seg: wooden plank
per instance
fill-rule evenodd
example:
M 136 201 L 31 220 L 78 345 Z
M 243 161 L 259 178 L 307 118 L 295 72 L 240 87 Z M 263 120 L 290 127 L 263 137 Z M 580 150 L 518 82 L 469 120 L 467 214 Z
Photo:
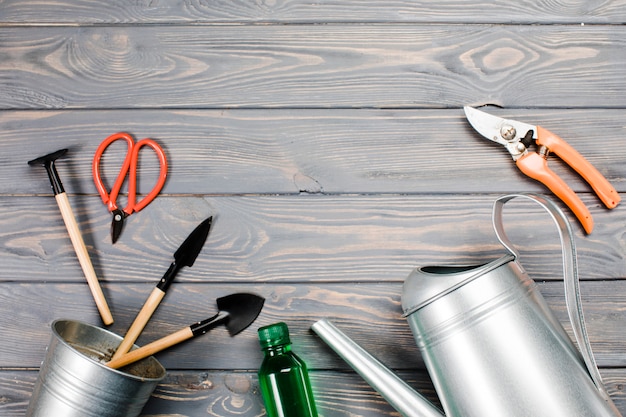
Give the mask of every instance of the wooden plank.
M 262 413 L 263 407 L 255 372 L 185 371 L 168 372 L 168 376 L 156 389 L 141 415 L 146 417 L 157 415 L 164 417 L 218 415 L 225 416 L 258 415 Z M 323 372 L 312 370 L 311 376 L 316 404 L 322 416 L 393 416 L 397 414 L 382 398 L 357 375 L 352 372 Z M 5 371 L 0 373 L 0 386 L 5 394 L 0 394 L 0 413 L 6 417 L 22 417 L 29 399 L 37 372 Z M 626 395 L 623 390 L 626 380 L 623 376 L 624 369 L 607 369 L 601 371 L 605 384 L 618 408 L 623 414 L 626 409 Z M 425 372 L 399 372 L 400 377 L 430 400 L 439 403 Z
M 256 283 L 239 284 L 230 282 L 203 284 L 177 283 L 167 295 L 139 338 L 138 344 L 143 345 L 212 315 L 216 312 L 215 299 L 234 292 L 253 292 L 267 298 L 261 314 L 252 326 L 233 338 L 224 328 L 215 329 L 206 335 L 173 347 L 155 355 L 167 369 L 222 369 L 236 371 L 257 369 L 262 358 L 255 329 L 279 321 L 289 324 L 295 350 L 306 354 L 307 362 L 312 369 L 327 370 L 346 369 L 347 365 L 309 330 L 313 323 L 324 317 L 331 319 L 342 330 L 383 362 L 394 369 L 415 370 L 424 367 L 406 320 L 402 317 L 401 299 L 402 283 L 341 283 L 319 284 L 302 283 L 290 284 Z M 99 325 L 100 319 L 85 285 L 76 284 L 28 283 L 1 283 L 0 288 L 0 336 L 0 369 L 17 368 L 38 368 L 50 339 L 50 325 L 54 319 L 72 319 Z M 602 367 L 626 367 L 626 343 L 624 336 L 626 329 L 626 280 L 597 282 L 584 281 L 581 286 L 588 332 L 598 364 Z M 121 335 L 126 332 L 153 286 L 134 284 L 106 284 L 105 288 L 116 321 L 109 329 Z M 570 332 L 561 282 L 538 282 L 540 290 L 566 329 Z
M 310 364 L 318 406 L 323 416 L 393 416 L 398 414 L 309 330 L 311 323 L 327 315 L 355 340 L 436 401 L 431 384 L 401 310 L 402 282 L 415 265 L 477 264 L 504 254 L 492 231 L 490 215 L 493 200 L 506 192 L 547 192 L 518 171 L 504 150 L 481 139 L 467 124 L 460 106 L 490 103 L 493 114 L 539 124 L 562 136 L 592 162 L 626 196 L 624 121 L 626 114 L 625 0 L 569 3 L 500 1 L 496 4 L 443 0 L 439 2 L 307 1 L 221 2 L 188 1 L 126 2 L 7 0 L 0 5 L 0 266 L 0 415 L 23 416 L 50 333 L 50 323 L 58 317 L 101 323 L 42 169 L 25 165 L 32 158 L 67 146 L 71 153 L 58 166 L 116 320 L 111 330 L 123 334 L 188 233 L 209 214 L 215 216 L 214 228 L 194 267 L 184 269 L 138 341 L 141 345 L 215 313 L 215 298 L 237 291 L 253 291 L 267 298 L 263 312 L 251 327 L 232 339 L 223 328 L 157 355 L 169 371 L 144 411 L 144 416 L 261 415 L 264 411 L 255 374 L 262 359 L 255 329 L 283 319 L 289 323 L 296 349 Z M 625 216 L 623 209 L 605 210 L 584 182 L 553 158 L 549 165 L 579 193 L 597 221 L 594 233 L 586 237 L 568 210 L 575 232 L 586 320 L 593 348 L 609 391 L 626 416 L 626 308 Z M 143 212 L 129 217 L 120 241 L 112 246 L 109 239 L 110 216 L 94 191 L 90 168 L 95 147 L 109 134 L 124 130 L 140 138 L 150 136 L 166 147 L 171 171 L 161 196 Z M 534 205 L 513 202 L 505 211 L 507 231 L 522 253 L 521 260 L 568 332 L 558 238 L 550 219 Z M 147 193 L 157 174 L 148 156 L 143 160 L 140 192 Z M 112 183 L 121 146 L 106 160 L 107 180 Z
M 0 4 L 0 22 L 19 24 L 156 24 L 171 23 L 188 24 L 211 23 L 309 23 L 380 22 L 459 23 L 479 22 L 490 23 L 612 23 L 621 24 L 626 18 L 624 1 L 603 1 L 591 3 L 583 0 L 563 4 L 547 1 L 526 2 L 522 3 L 513 0 L 496 2 L 466 2 L 458 0 L 443 0 L 436 3 L 420 1 L 397 0 L 384 2 L 367 0 L 358 2 L 321 0 L 315 2 L 296 0 L 269 2 L 225 1 L 186 1 L 134 2 L 130 4 L 122 0 L 107 1 L 106 5 L 94 0 L 65 1 L 6 0 Z
M 62 148 L 70 148 L 67 158 L 58 161 L 57 168 L 68 194 L 92 194 L 96 192 L 91 171 L 93 155 L 101 141 L 117 131 L 127 131 L 139 139 L 151 136 L 164 147 L 169 161 L 169 175 L 162 194 L 319 194 L 354 193 L 403 194 L 545 192 L 546 187 L 523 175 L 503 148 L 482 138 L 469 126 L 461 109 L 439 110 L 309 110 L 274 110 L 174 110 L 4 111 L 0 115 L 0 194 L 33 194 L 50 193 L 49 182 L 43 168 L 27 166 L 27 161 Z M 622 192 L 626 192 L 626 152 L 622 119 L 626 119 L 626 110 L 539 110 L 487 108 L 490 113 L 540 125 L 560 135 L 582 154 Z M 575 173 L 554 155 L 548 165 L 578 193 L 590 193 L 590 187 Z M 103 162 L 103 176 L 110 186 L 113 182 L 123 159 L 124 145 L 115 143 L 107 153 Z M 143 150 L 139 189 L 146 194 L 157 181 L 156 157 Z
M 190 372 L 180 372 L 168 377 L 168 381 L 156 388 L 152 398 L 143 411 L 142 415 L 171 415 L 176 416 L 188 409 L 190 413 L 204 408 L 206 415 L 233 416 L 250 415 L 262 415 L 264 409 L 256 374 L 251 372 L 231 373 L 212 372 L 201 374 L 194 374 Z M 321 372 L 313 370 L 310 375 L 316 403 L 320 415 L 347 416 L 353 415 L 366 416 L 392 416 L 398 414 L 355 373 Z M 401 374 L 417 389 L 421 389 L 427 396 L 434 397 L 432 386 L 423 372 L 418 374 L 421 380 L 416 380 L 415 374 Z M 346 391 L 350 391 L 350 395 L 345 395 Z M 184 386 L 185 381 L 188 385 Z
M 164 417 L 217 415 L 222 416 L 262 415 L 264 408 L 257 379 L 256 372 L 192 371 L 170 371 L 163 382 L 157 387 L 144 409 L 141 415 L 146 417 L 156 415 Z M 390 416 L 397 415 L 391 407 L 355 373 L 311 370 L 310 374 L 316 402 L 320 415 L 333 416 Z M 5 417 L 22 417 L 30 398 L 37 372 L 0 371 L 0 387 L 6 388 L 0 396 L 0 412 Z M 433 389 L 424 372 L 408 373 L 399 373 L 406 381 L 433 401 L 438 401 L 433 393 Z
M 4 51 L 0 66 L 0 109 L 116 108 L 231 108 L 236 107 L 309 108 L 448 108 L 477 103 L 521 107 L 581 107 L 624 108 L 626 103 L 626 84 L 624 80 L 626 27 L 595 25 L 580 27 L 553 25 L 540 26 L 448 25 L 283 25 L 222 26 L 204 26 L 4 27 L 0 29 L 0 40 Z
M 141 415 L 145 417 L 157 415 L 163 417 L 196 416 L 215 415 L 224 416 L 261 415 L 263 408 L 255 372 L 185 371 L 168 372 L 168 376 L 156 389 Z M 322 372 L 313 370 L 311 376 L 316 404 L 322 416 L 396 416 L 394 410 L 357 375 L 352 372 Z M 4 394 L 0 394 L 0 412 L 5 417 L 23 417 L 37 372 L 5 371 L 0 373 L 0 385 Z M 607 369 L 602 371 L 604 382 L 617 407 L 624 415 L 626 408 L 626 395 L 623 388 L 626 384 L 623 369 Z M 399 375 L 412 387 L 434 402 L 438 402 L 427 376 L 424 372 L 400 372 Z
M 128 218 L 119 241 L 114 246 L 110 242 L 110 215 L 97 197 L 74 197 L 70 199 L 97 274 L 104 282 L 156 282 L 166 270 L 176 249 L 201 220 L 212 215 L 214 223 L 207 242 L 193 267 L 183 271 L 178 279 L 191 282 L 401 282 L 415 266 L 461 264 L 477 264 L 494 259 L 506 253 L 495 237 L 491 222 L 492 204 L 499 195 L 425 196 L 338 196 L 160 197 L 143 211 Z M 54 199 L 45 197 L 5 197 L 0 200 L 0 222 L 4 250 L 0 251 L 0 281 L 85 282 Z M 562 278 L 560 247 L 556 228 L 547 214 L 534 203 L 514 201 L 506 205 L 504 222 L 511 240 L 518 246 L 529 274 L 536 279 L 553 280 Z M 626 223 L 626 211 L 593 208 L 597 228 L 591 235 L 584 236 L 580 225 L 571 223 L 576 235 L 580 276 L 584 279 L 618 279 L 626 277 L 623 248 L 622 224 Z

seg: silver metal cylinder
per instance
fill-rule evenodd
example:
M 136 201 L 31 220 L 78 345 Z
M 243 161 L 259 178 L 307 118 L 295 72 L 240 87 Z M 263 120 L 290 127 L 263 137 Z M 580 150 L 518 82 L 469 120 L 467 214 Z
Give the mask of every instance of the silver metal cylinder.
M 152 356 L 120 370 L 115 370 L 106 366 L 104 362 L 122 341 L 122 337 L 103 329 L 87 324 L 70 320 L 57 320 L 52 325 L 52 337 L 39 373 L 26 415 L 28 417 L 138 417 L 153 391 L 166 374 L 165 368 Z
M 332 323 L 326 319 L 322 319 L 312 325 L 311 329 L 344 360 L 393 407 L 402 415 L 406 417 L 444 417 L 442 413 L 430 402 L 398 377 L 375 358 L 342 332 Z

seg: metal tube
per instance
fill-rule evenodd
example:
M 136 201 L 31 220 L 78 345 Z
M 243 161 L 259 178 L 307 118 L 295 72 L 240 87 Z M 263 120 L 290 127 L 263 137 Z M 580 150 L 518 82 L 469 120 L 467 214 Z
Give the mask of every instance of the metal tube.
M 311 329 L 344 360 L 395 409 L 405 417 L 444 417 L 443 413 L 430 402 L 407 384 L 375 358 L 352 340 L 327 319 L 322 319 L 312 325 Z

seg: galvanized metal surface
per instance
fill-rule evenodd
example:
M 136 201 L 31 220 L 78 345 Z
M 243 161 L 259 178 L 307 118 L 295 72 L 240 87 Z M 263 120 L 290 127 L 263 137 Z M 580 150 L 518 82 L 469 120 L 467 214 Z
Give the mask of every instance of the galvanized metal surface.
M 30 417 L 138 417 L 157 384 L 166 376 L 166 371 L 155 358 L 150 357 L 121 370 L 115 370 L 104 365 L 122 340 L 120 336 L 106 330 L 87 324 L 71 320 L 56 320 L 52 325 L 52 338 L 40 370 L 26 415 Z

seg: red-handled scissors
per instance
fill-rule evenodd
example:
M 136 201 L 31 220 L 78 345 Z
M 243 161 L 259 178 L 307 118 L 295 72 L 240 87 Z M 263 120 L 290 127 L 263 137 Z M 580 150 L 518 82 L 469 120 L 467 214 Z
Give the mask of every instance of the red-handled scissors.
M 110 136 L 101 143 L 97 149 L 93 160 L 92 169 L 95 185 L 103 201 L 113 216 L 111 231 L 112 242 L 115 243 L 120 236 L 125 218 L 133 213 L 138 212 L 148 205 L 160 192 L 165 182 L 167 174 L 167 161 L 163 149 L 152 139 L 144 139 L 136 143 L 128 133 L 120 132 Z M 160 169 L 158 181 L 152 190 L 141 201 L 136 200 L 137 182 L 137 168 L 140 148 L 146 145 L 155 151 L 159 161 Z M 126 140 L 128 147 L 126 156 L 116 180 L 109 193 L 105 187 L 100 174 L 100 161 L 103 154 L 110 144 L 121 139 Z M 128 195 L 126 208 L 120 210 L 116 201 L 126 177 L 129 172 Z

